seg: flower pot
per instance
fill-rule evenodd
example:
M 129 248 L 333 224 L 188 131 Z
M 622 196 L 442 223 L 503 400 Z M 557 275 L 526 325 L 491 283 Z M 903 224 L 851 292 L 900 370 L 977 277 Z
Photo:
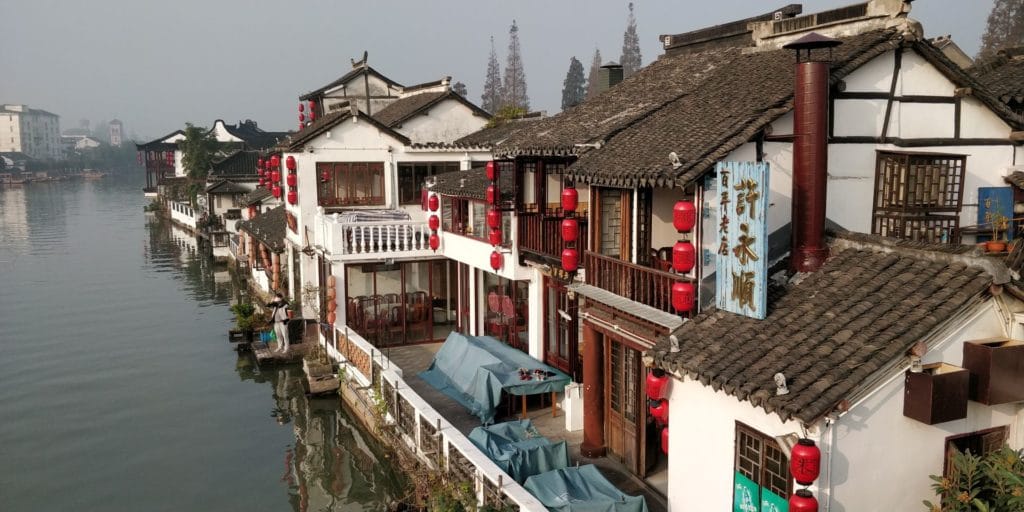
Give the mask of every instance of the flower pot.
M 985 243 L 987 251 L 995 253 L 1004 252 L 1007 246 L 1006 242 L 997 240 L 989 241 Z

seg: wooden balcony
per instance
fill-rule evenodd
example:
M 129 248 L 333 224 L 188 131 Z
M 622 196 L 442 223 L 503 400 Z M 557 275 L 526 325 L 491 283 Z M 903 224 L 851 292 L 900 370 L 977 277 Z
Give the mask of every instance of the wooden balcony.
M 670 313 L 675 313 L 671 303 L 671 286 L 677 282 L 694 282 L 689 277 L 631 263 L 602 255 L 589 251 L 584 252 L 584 263 L 586 283 L 613 293 L 627 299 Z
M 564 242 L 561 235 L 561 222 L 563 218 L 560 213 L 518 213 L 518 246 L 521 251 L 560 260 Z M 582 248 L 588 247 L 588 226 L 585 214 L 577 217 L 579 228 L 579 235 L 576 246 Z

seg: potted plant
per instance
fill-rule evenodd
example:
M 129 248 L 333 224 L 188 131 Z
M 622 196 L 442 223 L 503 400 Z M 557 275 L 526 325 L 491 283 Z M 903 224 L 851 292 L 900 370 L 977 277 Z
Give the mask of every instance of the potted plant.
M 255 306 L 251 303 L 239 303 L 234 305 L 230 308 L 235 317 L 236 325 L 236 329 L 230 331 L 229 333 L 232 337 L 241 335 L 246 342 L 253 342 L 253 332 L 257 322 L 255 315 Z
M 991 198 L 985 200 L 986 212 L 984 217 L 987 225 L 991 231 L 991 239 L 986 242 L 986 250 L 990 252 L 1004 252 L 1007 246 L 1006 237 L 1006 233 L 1009 227 L 1009 218 L 1001 212 L 998 200 L 993 201 Z

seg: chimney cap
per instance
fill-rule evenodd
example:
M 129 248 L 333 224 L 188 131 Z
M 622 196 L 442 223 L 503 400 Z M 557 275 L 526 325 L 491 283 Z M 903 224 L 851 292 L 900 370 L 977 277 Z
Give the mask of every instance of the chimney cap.
M 831 48 L 841 45 L 842 41 L 825 36 L 816 32 L 812 32 L 804 36 L 783 46 L 783 48 L 794 50 L 811 50 L 821 48 Z
M 605 68 L 612 69 L 620 68 L 624 67 L 620 64 L 613 61 L 609 61 L 609 62 L 600 66 L 600 68 Z

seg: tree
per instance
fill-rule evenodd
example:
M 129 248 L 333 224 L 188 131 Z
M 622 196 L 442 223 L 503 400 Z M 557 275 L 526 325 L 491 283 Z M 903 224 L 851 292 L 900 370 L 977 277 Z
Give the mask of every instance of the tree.
M 586 88 L 585 79 L 583 73 L 583 67 L 580 61 L 573 56 L 570 61 L 570 66 L 563 84 L 562 97 L 562 110 L 566 110 L 583 102 L 586 95 Z
M 622 51 L 620 62 L 623 68 L 623 77 L 627 77 L 639 70 L 642 64 L 641 52 L 636 27 L 636 20 L 634 14 L 634 4 L 631 2 L 628 7 L 629 13 L 627 20 L 627 26 L 624 33 Z
M 1024 0 L 996 0 L 988 17 L 986 30 L 982 37 L 982 44 L 977 57 L 979 59 L 990 56 L 1002 49 L 1011 47 L 1024 46 Z
M 509 32 L 509 42 L 507 59 L 503 81 L 503 97 L 502 106 L 509 106 L 529 110 L 529 101 L 518 34 L 518 27 L 514 19 Z
M 595 49 L 594 57 L 593 57 L 587 81 L 587 99 L 592 98 L 598 94 L 599 72 L 602 62 L 601 54 L 599 49 Z
M 189 178 L 196 180 L 201 180 L 205 178 L 212 167 L 213 161 L 218 145 L 216 140 L 208 129 L 187 123 L 184 132 L 185 138 L 179 144 L 179 148 L 182 152 L 182 164 Z
M 463 82 L 459 81 L 452 85 L 452 91 L 459 95 L 464 97 L 468 95 L 467 87 Z
M 483 90 L 481 107 L 487 112 L 494 113 L 501 107 L 502 90 L 501 71 L 498 61 L 494 45 L 494 40 L 492 35 L 491 40 L 491 47 Z

